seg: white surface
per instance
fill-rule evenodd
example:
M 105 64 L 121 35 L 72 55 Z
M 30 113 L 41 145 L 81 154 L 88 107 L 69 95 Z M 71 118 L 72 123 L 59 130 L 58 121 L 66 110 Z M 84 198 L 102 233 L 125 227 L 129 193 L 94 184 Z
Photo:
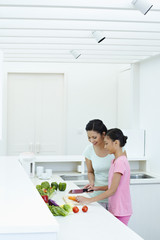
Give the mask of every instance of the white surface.
M 48 163 L 50 163 L 50 167 L 52 167 L 52 163 L 54 167 L 55 166 L 54 164 L 58 165 L 58 163 L 63 164 L 64 167 L 64 163 L 68 164 L 69 163 L 74 163 L 74 162 L 78 164 L 81 163 L 82 168 L 83 167 L 84 161 L 84 157 L 80 155 L 59 155 L 57 156 L 37 156 L 35 160 L 36 163 L 43 163 L 44 165 Z M 130 183 L 133 184 L 137 184 L 142 183 L 146 184 L 147 183 L 159 183 L 160 181 L 160 176 L 152 172 L 144 172 L 154 177 L 155 178 L 147 179 L 131 179 Z M 18 158 L 18 156 L 0 156 L 0 161 L 8 161 L 17 160 Z M 81 174 L 77 172 L 69 171 L 65 172 L 62 168 L 60 172 L 57 173 L 63 175 L 63 174 L 76 175 Z M 133 158 L 129 159 L 129 161 L 134 162 L 142 162 L 140 161 L 144 162 L 146 158 L 147 157 L 144 157 L 140 158 Z M 74 181 L 75 183 L 80 184 L 85 184 L 89 181 L 84 180 L 86 181 L 78 180 L 80 181 Z M 53 172 L 57 171 L 56 170 L 53 166 Z M 62 167 L 61 164 L 60 166 Z
M 132 85 L 131 72 L 130 68 L 119 72 L 118 76 L 117 87 L 117 127 L 121 129 L 122 128 L 132 128 L 133 114 L 132 108 L 133 102 Z
M 142 159 L 145 155 L 145 131 L 142 129 L 122 129 L 123 133 L 128 137 L 127 142 L 127 144 L 125 146 L 126 151 L 129 158 L 138 157 L 142 157 Z
M 36 154 L 46 155 L 49 154 L 64 154 L 65 146 L 65 137 L 64 139 L 65 131 L 65 111 L 64 107 L 65 103 L 64 74 L 56 74 L 46 73 L 42 74 L 34 73 L 8 73 L 8 99 L 7 112 L 8 122 L 7 137 L 7 154 L 9 155 L 18 154 L 22 152 L 29 151 L 33 152 Z
M 160 172 L 159 147 L 159 143 L 160 129 L 159 125 L 160 121 L 160 113 L 159 109 L 160 97 L 159 91 L 160 87 L 160 83 L 159 79 L 160 73 L 160 56 L 156 56 L 158 57 L 153 58 L 148 61 L 145 61 L 139 65 L 139 69 L 140 89 L 140 127 L 146 129 L 146 154 L 147 154 L 149 158 L 148 165 L 149 170 L 152 171 L 156 172 L 158 175 Z
M 1 142 L 2 134 L 2 82 L 3 82 L 2 80 L 3 76 L 2 78 L 3 74 L 3 53 L 4 52 L 0 51 L 0 140 Z
M 41 164 L 46 167 L 48 168 L 52 168 L 54 172 L 59 172 L 57 173 L 64 172 L 79 172 L 80 169 L 77 170 L 78 166 L 80 165 L 80 166 L 82 173 L 86 172 L 86 166 L 84 157 L 81 155 L 59 155 L 53 156 L 53 155 L 51 156 L 36 156 L 35 163 L 36 161 L 36 165 L 40 165 Z M 146 168 L 147 158 L 146 156 L 140 157 L 142 156 L 135 156 L 137 157 L 128 158 L 129 161 L 132 168 L 138 170 L 145 170 Z M 132 143 L 132 142 L 133 141 L 129 142 Z
M 37 166 L 39 164 L 44 164 L 42 165 L 48 168 L 48 167 L 53 169 L 53 172 L 57 172 L 59 175 L 60 173 L 62 174 L 66 172 L 73 172 L 77 172 L 78 174 L 77 168 L 79 165 L 80 164 L 82 172 L 82 173 L 86 172 L 86 168 L 85 161 L 84 157 L 81 155 L 57 155 L 55 156 L 36 156 L 35 162 Z M 136 157 L 128 158 L 128 159 L 131 164 L 131 169 L 139 171 L 145 170 L 147 161 L 147 157 L 143 156 L 144 157 Z M 130 143 L 130 147 L 132 142 L 132 140 Z M 143 163 L 143 168 L 142 165 L 142 164 L 139 163 Z M 76 163 L 76 167 L 75 165 Z
M 83 213 L 81 209 L 83 205 L 78 205 L 80 211 L 76 214 L 73 213 L 66 217 L 60 217 L 62 216 L 55 217 L 60 226 L 60 230 L 58 234 L 58 240 L 64 240 L 68 239 L 73 240 L 91 239 L 94 240 L 101 239 L 101 240 L 105 239 L 114 240 L 118 239 L 129 240 L 142 240 L 142 238 L 118 220 L 110 213 L 97 203 L 93 203 L 88 205 L 88 209 L 89 209 L 87 213 Z M 58 191 L 54 194 L 52 198 L 60 205 L 65 203 L 62 197 L 68 194 L 69 190 L 77 188 L 75 184 L 67 181 L 67 189 L 63 192 Z M 56 181 L 59 183 L 63 181 L 59 176 L 53 175 L 49 182 Z M 41 183 L 41 181 L 34 177 L 33 182 L 35 184 Z M 84 192 L 82 195 L 87 196 Z
M 22 239 L 23 234 L 27 234 L 29 235 L 28 239 L 32 239 L 33 235 L 35 236 L 34 239 L 38 239 L 37 237 L 39 233 L 43 233 L 44 239 L 48 236 L 56 236 L 59 229 L 59 225 L 56 220 L 48 210 L 46 205 L 43 200 L 40 196 L 26 173 L 21 165 L 17 159 L 1 157 L 0 160 L 0 182 L 1 186 L 0 197 L 0 239 L 15 239 L 11 238 L 10 234 L 15 234 L 17 237 L 17 239 Z M 8 236 L 8 238 L 5 237 Z
M 130 185 L 148 184 L 159 184 L 160 182 L 160 175 L 156 175 L 155 173 L 147 172 L 131 172 L 136 174 L 141 173 L 139 174 L 143 173 L 151 176 L 154 178 L 137 179 L 139 178 L 135 179 L 130 179 Z M 88 183 L 88 180 L 73 180 L 71 181 L 67 181 L 70 182 L 74 182 L 75 184 L 84 186 L 85 185 Z M 61 175 L 77 176 L 81 175 L 78 173 L 63 173 L 65 172 L 61 173 Z
M 117 72 L 123 65 L 101 64 L 83 64 L 79 63 L 74 64 L 62 63 L 29 63 L 31 62 L 23 63 L 11 63 L 7 62 L 9 63 L 5 63 L 4 70 L 3 87 L 2 89 L 3 93 L 3 110 L 2 114 L 3 118 L 3 140 L 0 146 L 0 153 L 5 155 L 7 146 L 6 144 L 7 122 L 7 89 L 8 73 L 51 73 L 57 73 L 64 74 L 66 81 L 66 94 L 67 98 L 66 107 L 66 119 L 65 126 L 66 134 L 65 136 L 67 145 L 66 146 L 66 154 L 71 155 L 81 154 L 88 143 L 88 141 L 85 130 L 85 126 L 90 119 L 97 117 L 101 119 L 106 123 L 108 128 L 116 125 L 116 76 Z M 104 95 L 106 96 L 105 103 L 105 111 L 104 108 Z M 87 90 L 92 86 L 92 92 Z M 92 96 L 97 96 L 98 91 L 100 93 L 97 98 Z M 50 102 L 49 106 L 53 105 Z M 27 127 L 28 131 L 31 129 Z M 112 104 L 110 100 L 110 99 L 112 99 Z M 81 129 L 81 135 L 79 129 Z
M 35 162 L 44 162 L 42 163 L 47 162 L 81 162 L 81 161 L 83 162 L 84 161 L 84 157 L 81 155 L 52 155 L 48 156 L 36 156 Z
M 42 176 L 39 176 L 39 179 L 46 180 L 50 179 L 49 175 L 48 177 L 47 175 L 46 177 L 46 173 L 43 173 L 42 174 Z M 43 174 L 45 174 L 44 176 Z
M 153 178 L 136 179 L 130 179 L 130 185 L 134 185 L 136 184 L 138 185 L 141 184 L 139 185 L 144 184 L 159 184 L 160 182 L 160 175 L 154 174 L 156 173 L 148 172 L 140 172 L 138 173 L 142 173 L 152 176 Z
M 44 173 L 44 167 L 42 166 L 37 166 L 36 169 L 36 174 L 38 177 L 41 176 L 42 173 Z
M 131 196 L 132 200 L 133 214 L 129 222 L 129 227 L 130 227 L 139 234 L 146 240 L 159 240 L 160 238 L 160 229 L 159 225 L 160 221 L 160 191 L 160 181 L 159 184 L 145 184 L 131 185 L 130 190 L 131 188 Z
M 52 1 L 48 0 L 27 0 L 1 0 L 0 16 L 5 20 L 1 22 L 0 26 L 1 30 L 1 49 L 4 50 L 4 61 L 21 63 L 30 61 L 31 63 L 37 61 L 44 63 L 49 62 L 74 62 L 76 64 L 80 62 L 87 63 L 91 62 L 102 63 L 133 63 L 152 56 L 159 53 L 159 35 L 160 31 L 159 27 L 160 17 L 160 13 L 159 0 L 148 0 L 154 6 L 146 16 L 139 12 L 131 3 L 132 0 L 88 0 L 90 1 L 83 0 L 79 1 L 71 0 L 56 0 Z M 102 31 L 106 38 L 102 43 L 97 44 L 91 33 L 91 31 Z M 70 50 L 76 50 L 83 54 L 76 61 L 70 53 Z M 147 0 L 142 0 L 146 3 Z
M 83 205 L 78 205 L 80 211 L 76 214 L 73 213 L 66 217 L 60 217 L 62 216 L 55 217 L 60 226 L 60 230 L 58 234 L 58 240 L 67 240 L 65 239 L 76 240 L 89 239 L 95 240 L 100 239 L 106 239 L 113 240 L 117 239 L 130 240 L 142 240 L 142 238 L 118 220 L 110 213 L 97 203 L 93 203 L 88 205 L 88 209 L 89 209 L 87 213 L 83 213 L 81 209 Z M 67 195 L 70 189 L 74 189 L 78 187 L 74 183 L 67 181 L 67 189 L 63 192 L 58 191 L 54 194 L 52 198 L 60 205 L 65 203 L 63 196 Z M 59 176 L 53 175 L 49 182 L 56 181 L 59 183 L 63 181 Z M 31 179 L 35 185 L 42 182 L 37 178 Z M 87 196 L 84 192 L 82 195 Z
M 45 156 L 36 156 L 35 162 L 44 162 L 42 163 L 47 162 L 84 162 L 84 157 L 81 155 L 48 155 L 50 156 L 46 155 L 47 156 L 43 155 Z M 133 157 L 128 157 L 128 160 L 131 161 L 143 161 L 147 160 L 147 157 L 145 156 L 137 156 Z
M 103 239 L 107 236 L 112 240 L 119 238 L 122 239 L 138 240 L 143 239 L 135 233 L 114 217 L 97 203 L 90 204 L 88 213 L 84 213 L 80 210 L 79 214 L 72 214 L 66 217 L 55 217 L 52 215 L 29 178 L 20 164 L 17 160 L 9 158 L 4 158 L 0 160 L 1 166 L 0 182 L 1 184 L 0 210 L 1 214 L 0 223 L 0 239 L 9 240 L 29 239 L 47 239 L 51 240 L 51 234 L 54 240 L 56 236 L 55 234 L 58 230 L 58 222 L 60 226 L 60 230 L 58 234 L 58 240 L 75 239 L 86 239 L 89 235 L 92 240 Z M 63 195 L 67 193 L 72 188 L 77 187 L 72 183 L 67 183 L 67 188 L 65 192 L 58 191 L 53 198 L 60 204 L 64 204 Z M 63 180 L 59 176 L 54 176 L 50 181 L 55 181 L 59 182 Z M 34 184 L 40 183 L 42 181 L 37 178 L 33 179 Z M 37 237 L 41 235 L 38 233 L 42 233 L 41 238 Z M 107 226 L 107 232 L 105 231 Z M 35 238 L 32 238 L 34 234 Z

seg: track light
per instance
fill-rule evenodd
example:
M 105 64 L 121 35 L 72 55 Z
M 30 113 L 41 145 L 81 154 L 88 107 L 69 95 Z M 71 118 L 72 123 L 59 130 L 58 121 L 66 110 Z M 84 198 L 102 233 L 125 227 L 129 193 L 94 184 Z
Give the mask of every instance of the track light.
M 70 52 L 74 57 L 76 59 L 80 57 L 81 56 L 81 52 L 80 54 L 79 52 L 75 50 L 71 50 Z
M 98 43 L 102 42 L 105 38 L 103 34 L 101 33 L 103 32 L 97 31 L 93 31 L 92 34 L 94 38 L 95 38 Z
M 153 5 L 146 0 L 132 0 L 132 5 L 135 5 L 133 6 L 144 14 L 144 15 L 148 13 L 147 12 L 151 9 Z

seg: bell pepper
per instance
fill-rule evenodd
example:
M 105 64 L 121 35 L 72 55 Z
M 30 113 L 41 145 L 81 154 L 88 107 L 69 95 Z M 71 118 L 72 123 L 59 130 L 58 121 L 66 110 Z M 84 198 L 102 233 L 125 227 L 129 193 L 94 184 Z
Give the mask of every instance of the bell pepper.
M 66 187 L 66 183 L 64 182 L 62 183 L 61 181 L 59 184 L 59 190 L 61 191 L 65 191 Z
M 56 182 L 52 182 L 51 185 L 51 187 L 55 187 L 55 189 L 56 191 L 58 187 L 58 183 Z
M 46 195 L 42 195 L 42 197 L 46 204 L 47 202 L 48 204 L 48 196 Z

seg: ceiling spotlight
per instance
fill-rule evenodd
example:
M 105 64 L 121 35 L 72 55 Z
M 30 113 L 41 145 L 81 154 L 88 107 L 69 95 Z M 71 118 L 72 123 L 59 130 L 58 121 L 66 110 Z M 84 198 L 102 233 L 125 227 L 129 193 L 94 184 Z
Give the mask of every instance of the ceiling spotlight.
M 144 15 L 148 13 L 147 12 L 151 9 L 153 5 L 146 0 L 132 0 L 132 4 L 133 4 L 135 8 L 142 12 Z
M 79 52 L 75 50 L 71 50 L 70 52 L 74 57 L 76 59 L 80 57 L 81 56 L 81 52 L 80 54 Z
M 93 31 L 92 34 L 94 38 L 95 38 L 98 43 L 102 42 L 105 38 L 103 34 L 101 33 L 103 32 L 97 31 Z

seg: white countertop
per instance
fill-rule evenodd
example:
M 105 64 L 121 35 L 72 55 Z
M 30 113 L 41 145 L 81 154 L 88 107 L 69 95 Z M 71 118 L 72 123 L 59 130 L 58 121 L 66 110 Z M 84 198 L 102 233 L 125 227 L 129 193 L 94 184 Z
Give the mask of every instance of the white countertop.
M 140 174 L 138 173 L 146 174 L 150 176 L 152 176 L 152 178 L 136 179 L 130 179 L 130 183 L 131 185 L 142 184 L 160 184 L 160 176 L 155 174 L 156 173 L 150 172 L 146 172 L 146 171 L 144 172 L 140 171 L 138 172 L 131 172 L 131 174 L 133 173 L 137 174 L 136 173 Z
M 137 172 L 137 174 L 141 173 L 149 175 L 153 177 L 154 178 L 149 178 L 139 179 L 141 178 L 134 179 L 130 179 L 130 183 L 131 185 L 142 184 L 160 184 L 160 176 L 155 174 L 156 173 L 148 172 L 138 171 L 134 171 L 130 173 L 132 174 L 136 174 Z M 57 173 L 61 176 L 62 175 L 76 176 L 80 176 L 81 174 L 82 173 L 72 172 L 61 172 Z M 73 182 L 78 185 L 86 185 L 88 182 L 88 180 L 70 180 L 70 182 Z M 87 173 L 84 174 L 87 175 Z M 83 173 L 82 175 L 84 175 Z
M 6 159 L 0 160 L 0 206 L 0 234 L 23 233 L 35 233 L 39 232 L 44 233 L 57 233 L 59 229 L 59 225 L 56 220 L 48 210 L 46 204 L 42 200 L 40 196 L 35 187 L 21 165 L 16 159 Z
M 106 239 L 115 240 L 119 239 L 128 240 L 142 240 L 142 238 L 118 220 L 110 213 L 97 203 L 93 203 L 89 205 L 89 209 L 87 213 L 83 213 L 80 208 L 79 214 L 72 214 L 66 217 L 54 217 L 51 213 L 36 189 L 34 185 L 43 181 L 36 178 L 30 179 L 16 158 L 0 158 L 0 162 L 1 166 L 0 171 L 0 183 L 1 187 L 0 196 L 0 239 L 4 239 L 4 234 L 15 234 L 24 233 L 22 234 L 31 233 L 58 233 L 58 240 L 66 240 L 66 238 L 72 240 L 88 239 L 89 236 L 93 240 L 102 239 L 100 240 Z M 67 182 L 67 188 L 65 192 L 59 192 L 55 193 L 54 198 L 59 204 L 63 204 L 63 195 L 66 195 L 71 188 L 76 188 L 75 184 L 71 182 Z M 59 176 L 55 175 L 48 182 L 55 181 L 59 182 L 63 181 Z M 45 237 L 40 239 L 50 239 Z
M 127 240 L 142 240 L 142 238 L 118 220 L 110 213 L 106 210 L 98 203 L 93 203 L 88 205 L 88 213 L 83 213 L 81 209 L 83 205 L 78 205 L 80 211 L 76 214 L 73 213 L 66 217 L 62 217 L 60 216 L 56 217 L 56 221 L 57 220 L 60 226 L 60 230 L 58 234 L 58 240 L 64 240 L 68 239 L 73 240 L 84 240 L 89 238 L 93 240 L 101 239 L 101 240 L 105 239 L 114 240 L 120 239 Z M 65 203 L 63 199 L 63 195 L 68 195 L 69 190 L 77 188 L 75 184 L 69 181 L 66 181 L 67 187 L 64 192 L 57 191 L 52 198 L 60 205 Z M 64 182 L 59 176 L 53 175 L 49 182 L 55 181 L 59 183 L 60 182 Z M 40 180 L 37 178 L 31 179 L 35 185 L 40 183 L 45 180 Z M 82 195 L 86 195 L 84 192 Z

